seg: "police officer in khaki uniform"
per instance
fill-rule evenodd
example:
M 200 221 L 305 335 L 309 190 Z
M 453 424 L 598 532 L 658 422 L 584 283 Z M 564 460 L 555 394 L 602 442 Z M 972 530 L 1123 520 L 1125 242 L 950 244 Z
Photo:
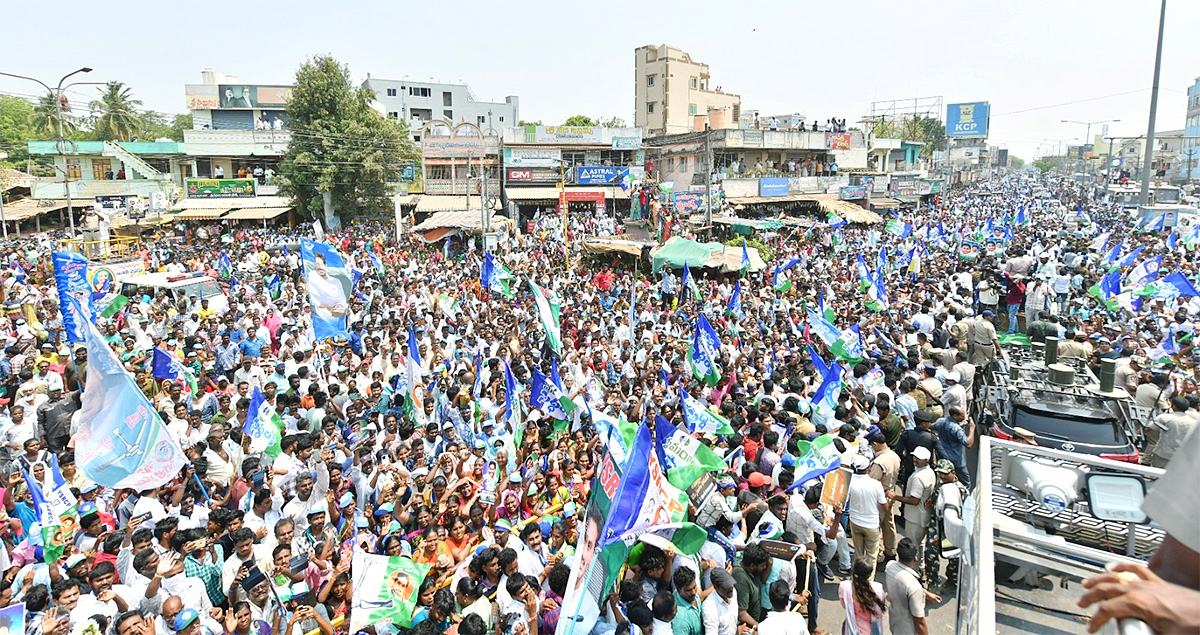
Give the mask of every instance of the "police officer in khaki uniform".
M 970 363 L 978 367 L 983 366 L 994 359 L 1001 351 L 993 321 L 995 313 L 990 310 L 984 310 L 979 317 L 972 319 L 968 329 L 970 348 Z

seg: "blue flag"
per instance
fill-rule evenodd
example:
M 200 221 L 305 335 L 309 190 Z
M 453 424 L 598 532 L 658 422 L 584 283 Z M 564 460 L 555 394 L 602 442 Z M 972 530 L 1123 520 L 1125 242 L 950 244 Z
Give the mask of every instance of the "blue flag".
M 1176 233 L 1173 229 L 1168 236 L 1166 242 L 1166 249 L 1173 251 L 1177 248 L 1177 240 Z
M 475 399 L 479 399 L 482 389 L 483 384 L 482 377 L 482 364 L 483 358 L 481 352 L 476 352 L 475 357 L 475 375 L 472 393 Z
M 741 307 L 741 297 L 740 280 L 735 282 L 735 286 L 730 298 L 727 308 L 727 312 L 733 314 L 739 321 L 745 317 Z
M 82 255 L 75 252 L 52 252 L 52 259 L 61 315 L 68 343 L 84 342 L 87 332 L 87 325 L 91 322 L 94 312 L 92 288 L 87 279 L 87 272 L 90 262 Z
M 749 255 L 745 238 L 742 238 L 742 252 L 741 256 L 740 269 L 744 272 L 748 270 L 751 263 Z
M 721 375 L 717 362 L 720 348 L 720 340 L 704 314 L 700 313 L 697 319 L 692 345 L 688 357 L 695 378 L 706 382 L 711 386 L 715 386 Z
M 230 259 L 227 253 L 223 249 L 219 256 L 218 265 L 218 275 L 223 276 L 232 275 L 233 271 L 233 267 Z
M 1119 269 L 1115 269 L 1103 277 L 1098 285 L 1105 301 L 1115 297 L 1121 293 L 1121 275 Z
M 368 256 L 370 261 L 375 267 L 379 275 L 382 276 L 386 273 L 383 264 L 379 259 L 374 252 L 368 251 Z
M 597 547 L 602 548 L 622 540 L 628 535 L 645 531 L 655 525 L 684 521 L 688 512 L 686 495 L 667 481 L 662 460 L 663 454 L 647 424 L 643 422 L 636 433 L 629 453 L 630 459 L 626 464 L 626 470 L 612 499 L 607 519 L 601 531 Z M 632 457 L 642 457 L 646 460 L 633 460 Z
M 273 457 L 277 457 L 281 450 L 283 422 L 270 403 L 266 401 L 259 387 L 255 386 L 252 390 L 249 403 L 249 407 L 243 427 L 243 432 L 250 440 L 251 452 L 262 452 Z
M 1118 262 L 1118 267 L 1124 268 L 1133 265 L 1136 261 L 1137 258 L 1144 249 L 1144 246 L 1138 246 Z
M 544 412 L 553 419 L 562 420 L 567 419 L 567 414 L 559 401 L 560 392 L 540 370 L 534 368 L 532 372 L 530 406 Z
M 86 390 L 82 393 L 76 444 L 77 465 L 85 477 L 105 487 L 116 489 L 130 488 L 138 491 L 155 488 L 175 478 L 187 461 L 178 441 L 169 433 L 162 420 L 95 326 L 88 321 L 86 341 L 88 356 Z
M 515 405 L 516 381 L 509 364 L 506 359 L 504 363 L 505 371 L 505 383 L 506 391 L 505 402 L 506 408 L 505 419 L 509 424 L 511 429 L 516 430 L 517 416 Z
M 1121 250 L 1123 246 L 1123 241 L 1121 241 L 1114 245 L 1113 245 L 1109 252 L 1102 258 L 1101 263 L 1103 265 L 1107 265 L 1116 263 L 1120 256 Z
M 1192 282 L 1181 273 L 1177 271 L 1161 279 L 1157 284 L 1158 288 L 1154 297 L 1168 298 L 1181 297 L 1191 297 L 1200 296 Z
M 177 357 L 173 354 L 158 347 L 155 347 L 153 352 L 151 376 L 157 379 L 178 380 L 184 380 L 183 366 Z

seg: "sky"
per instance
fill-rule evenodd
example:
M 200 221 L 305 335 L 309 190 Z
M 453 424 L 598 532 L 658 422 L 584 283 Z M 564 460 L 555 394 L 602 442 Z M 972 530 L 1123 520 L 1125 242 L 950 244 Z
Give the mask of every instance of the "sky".
M 1060 120 L 1094 121 L 1114 119 L 1108 134 L 1123 137 L 1146 133 L 1160 4 L 1157 0 L 1018 0 L 1014 1 L 886 0 L 715 2 L 709 0 L 587 3 L 530 1 L 483 3 L 466 0 L 447 5 L 365 1 L 236 4 L 119 0 L 102 3 L 61 0 L 50 13 L 40 2 L 6 3 L 4 37 L 0 39 L 0 71 L 36 77 L 49 84 L 82 65 L 94 68 L 87 80 L 125 82 L 148 109 L 185 113 L 184 84 L 198 82 L 205 67 L 236 76 L 244 83 L 288 84 L 301 61 L 315 54 L 330 54 L 349 66 L 356 83 L 367 77 L 465 82 L 480 99 L 502 101 L 507 94 L 521 97 L 521 118 L 555 124 L 575 114 L 633 120 L 635 47 L 671 43 L 710 65 L 712 84 L 741 95 L 743 109 L 769 114 L 802 113 L 810 119 L 844 118 L 852 123 L 871 111 L 872 101 L 941 96 L 945 103 L 988 101 L 992 107 L 990 142 L 1028 160 L 1058 143 L 1083 143 L 1087 127 Z M 1200 76 L 1200 0 L 1171 0 L 1166 13 L 1157 130 L 1175 130 L 1184 127 L 1187 88 Z M 0 92 L 30 95 L 41 89 L 32 83 L 0 76 Z M 81 106 L 94 96 L 95 86 L 75 86 L 67 96 Z M 62 28 L 62 37 L 47 31 L 52 22 Z

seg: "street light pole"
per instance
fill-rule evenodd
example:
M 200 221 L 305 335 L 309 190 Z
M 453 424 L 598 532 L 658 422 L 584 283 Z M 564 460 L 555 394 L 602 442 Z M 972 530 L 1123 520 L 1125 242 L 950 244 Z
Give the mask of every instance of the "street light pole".
M 80 73 L 89 73 L 93 70 L 89 67 L 82 67 L 62 77 L 54 89 L 36 78 L 8 73 L 0 72 L 0 75 L 33 81 L 41 85 L 53 96 L 56 108 L 58 136 L 56 148 L 64 164 L 64 168 L 68 167 L 66 163 L 66 150 L 63 123 L 62 99 L 64 88 L 63 83 L 69 78 Z M 72 203 L 72 196 L 70 188 L 70 176 L 69 169 L 64 169 L 64 186 L 67 203 L 67 213 L 70 230 L 70 238 L 75 239 L 76 233 Z M 95 84 L 100 82 L 76 82 L 81 83 Z
M 1146 149 L 1143 161 L 1143 171 L 1139 201 L 1139 206 L 1146 206 L 1148 203 L 1153 154 L 1156 113 L 1162 55 L 1162 48 L 1165 20 L 1166 0 L 1162 0 L 1161 5 L 1156 54 L 1153 79 L 1149 118 L 1146 140 Z

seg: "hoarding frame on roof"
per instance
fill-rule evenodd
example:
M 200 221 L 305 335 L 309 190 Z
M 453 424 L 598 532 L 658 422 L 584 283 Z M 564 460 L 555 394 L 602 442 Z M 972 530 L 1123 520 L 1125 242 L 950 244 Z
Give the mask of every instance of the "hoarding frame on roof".
M 946 130 L 946 136 L 952 138 L 984 138 L 988 137 L 990 118 L 990 102 L 981 101 L 952 104 L 947 105 Z
M 247 109 L 262 108 L 279 109 L 285 107 L 294 89 L 294 86 L 273 85 L 221 84 L 217 86 L 220 109 Z
M 786 196 L 790 193 L 789 188 L 789 179 L 785 178 L 772 177 L 770 178 L 759 178 L 759 196 L 764 197 L 777 197 Z

